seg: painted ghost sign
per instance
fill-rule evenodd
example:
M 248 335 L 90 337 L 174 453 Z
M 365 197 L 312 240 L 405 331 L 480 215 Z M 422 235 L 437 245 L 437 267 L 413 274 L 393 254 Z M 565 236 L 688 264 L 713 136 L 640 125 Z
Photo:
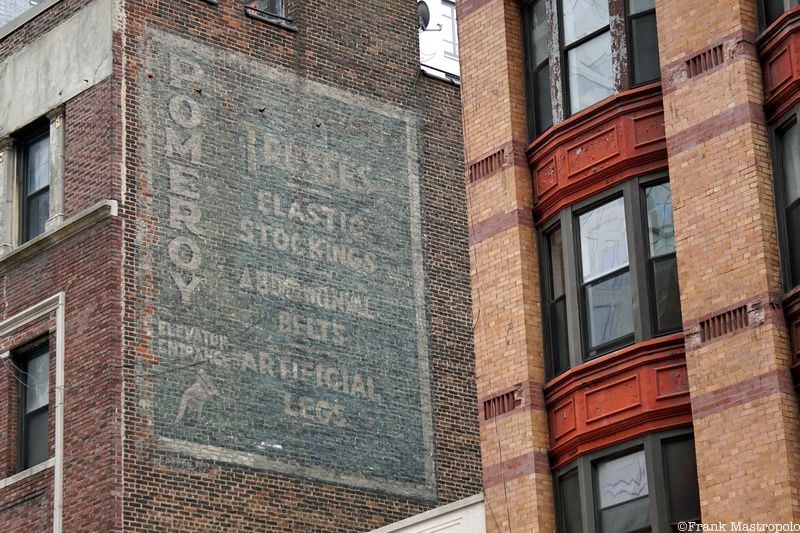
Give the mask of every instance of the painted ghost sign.
M 142 231 L 143 269 L 153 281 L 147 304 L 153 310 L 152 349 L 158 360 L 153 375 L 153 429 L 164 447 L 197 458 L 207 458 L 418 497 L 434 496 L 433 456 L 417 157 L 416 122 L 405 110 L 358 96 L 221 51 L 158 32 L 148 52 L 149 93 L 142 119 L 148 128 L 148 185 L 146 210 L 152 218 L 149 231 Z

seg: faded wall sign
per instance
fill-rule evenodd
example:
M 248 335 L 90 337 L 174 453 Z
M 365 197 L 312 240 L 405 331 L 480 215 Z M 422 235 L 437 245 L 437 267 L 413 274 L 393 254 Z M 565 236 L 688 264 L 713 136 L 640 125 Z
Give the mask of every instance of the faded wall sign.
M 153 280 L 148 300 L 152 310 L 152 350 L 158 361 L 152 373 L 154 430 L 165 448 L 181 453 L 418 497 L 435 496 L 422 250 L 415 119 L 399 108 L 370 100 L 232 54 L 161 33 L 153 33 L 146 68 L 147 99 L 142 118 L 147 128 L 148 183 L 146 212 L 153 218 L 141 234 L 143 271 Z

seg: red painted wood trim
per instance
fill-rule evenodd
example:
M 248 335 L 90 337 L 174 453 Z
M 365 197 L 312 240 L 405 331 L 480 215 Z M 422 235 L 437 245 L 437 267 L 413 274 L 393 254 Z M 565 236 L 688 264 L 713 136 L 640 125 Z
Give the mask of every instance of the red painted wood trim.
M 636 344 L 572 369 L 545 385 L 545 401 L 548 413 L 551 446 L 550 455 L 553 468 L 558 468 L 580 456 L 630 439 L 647 433 L 691 425 L 692 419 L 688 380 L 682 334 L 676 334 Z
M 510 228 L 518 226 L 534 227 L 533 218 L 531 210 L 525 208 L 520 207 L 507 213 L 499 213 L 477 223 L 470 227 L 469 232 L 470 245 L 474 245 L 505 231 Z
M 484 488 L 487 488 L 522 477 L 528 476 L 534 474 L 541 474 L 549 472 L 550 467 L 547 452 L 532 451 L 521 455 L 504 459 L 503 463 L 486 466 L 483 471 L 483 480 Z
M 785 296 L 782 303 L 786 322 L 790 335 L 791 349 L 792 353 L 791 364 L 791 371 L 796 389 L 800 392 L 800 287 L 796 287 Z
M 594 195 L 601 191 L 634 177 L 667 169 L 667 154 L 660 84 L 656 83 L 617 94 L 553 127 L 533 142 L 527 150 L 528 162 L 531 168 L 535 198 L 534 217 L 537 222 L 543 221 L 567 206 Z
M 800 101 L 800 6 L 787 11 L 758 38 L 758 47 L 764 81 L 765 101 L 764 105 L 767 121 L 771 123 L 777 120 Z

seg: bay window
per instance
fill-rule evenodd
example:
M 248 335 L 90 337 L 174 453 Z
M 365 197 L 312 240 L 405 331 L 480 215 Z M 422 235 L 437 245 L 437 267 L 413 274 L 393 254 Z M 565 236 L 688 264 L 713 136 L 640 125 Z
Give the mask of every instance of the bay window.
M 758 8 L 761 28 L 765 29 L 778 19 L 784 12 L 797 6 L 798 4 L 798 0 L 758 0 Z
M 773 160 L 776 203 L 784 283 L 784 288 L 787 292 L 800 284 L 800 127 L 796 118 L 800 112 L 799 105 L 780 123 L 772 131 L 774 151 Z
M 581 533 L 585 532 L 610 533 L 667 532 L 678 531 L 678 523 L 699 523 L 700 517 L 699 495 L 693 435 L 690 430 L 675 430 L 651 435 L 582 457 L 559 470 L 554 477 L 558 531 L 562 533 Z
M 581 111 L 622 90 L 656 81 L 660 76 L 655 6 L 655 0 L 628 0 L 621 2 L 606 0 L 532 0 L 523 5 L 523 23 L 525 42 L 528 133 L 532 140 L 555 123 Z M 550 79 L 552 72 L 561 72 L 561 79 Z M 563 102 L 552 100 L 555 95 L 563 96 Z M 614 19 L 626 22 L 614 25 Z
M 596 197 L 564 209 L 544 225 L 541 234 L 541 260 L 545 346 L 549 377 L 554 377 L 583 362 L 633 343 L 681 330 L 681 319 L 670 186 L 664 175 L 631 180 Z

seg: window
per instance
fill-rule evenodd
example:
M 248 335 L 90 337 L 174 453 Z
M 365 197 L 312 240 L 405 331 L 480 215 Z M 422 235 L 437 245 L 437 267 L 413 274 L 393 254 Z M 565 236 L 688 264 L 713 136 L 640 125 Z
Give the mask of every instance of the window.
M 784 12 L 797 6 L 798 4 L 798 0 L 758 0 L 760 23 L 763 30 L 776 21 Z
M 790 117 L 773 129 L 773 140 L 777 149 L 774 157 L 776 204 L 779 231 L 781 239 L 781 254 L 784 277 L 784 287 L 787 292 L 800 284 L 800 127 L 798 127 L 797 118 L 800 109 L 795 109 Z
M 63 193 L 64 175 L 64 111 L 61 106 L 8 137 L 0 138 L 0 256 L 48 231 L 57 227 L 64 221 L 64 197 Z
M 542 277 L 544 333 L 549 375 L 553 377 L 584 361 L 610 352 L 627 345 L 681 330 L 681 319 L 670 186 L 665 176 L 655 176 L 628 181 L 597 197 L 565 209 L 544 225 L 542 233 Z
M 578 533 L 592 531 L 600 533 L 634 533 L 651 531 L 656 523 L 658 531 L 678 531 L 677 524 L 681 522 L 700 522 L 700 509 L 694 443 L 691 431 L 679 430 L 652 435 L 583 457 L 561 469 L 554 477 L 558 529 L 559 533 Z
M 525 43 L 528 132 L 530 138 L 535 138 L 562 117 L 555 117 L 562 107 L 553 103 L 551 97 L 551 82 L 558 82 L 563 89 L 563 114 L 567 117 L 589 107 L 619 91 L 658 80 L 660 75 L 655 7 L 655 0 L 627 0 L 623 2 L 604 0 L 528 0 L 523 9 Z M 560 64 L 555 70 L 562 72 L 562 80 L 550 80 L 553 64 Z M 559 43 L 560 52 L 554 55 L 552 43 Z M 613 19 L 626 20 L 626 24 L 612 25 Z M 627 43 L 628 51 L 618 51 Z M 555 17 L 555 23 L 548 22 Z M 551 15 L 557 10 L 558 16 Z
M 457 60 L 459 58 L 458 45 L 458 40 L 456 14 L 456 8 L 455 3 L 447 0 L 442 0 L 442 30 L 443 34 L 442 38 L 444 45 L 444 53 L 446 57 Z
M 563 55 L 566 64 L 567 82 L 565 86 L 570 113 L 573 114 L 615 93 L 615 83 L 611 48 L 610 19 L 607 0 L 562 0 L 561 20 Z
M 39 2 L 35 0 L 3 0 L 0 4 L 0 27 L 3 26 L 17 17 L 29 9 L 39 4 Z
M 50 142 L 48 125 L 46 124 L 28 131 L 19 138 L 18 158 L 19 169 L 18 169 L 20 197 L 20 243 L 27 242 L 45 231 L 45 224 L 49 217 L 50 209 L 49 203 L 50 195 Z
M 627 29 L 629 38 L 631 86 L 636 86 L 652 82 L 660 78 L 660 70 L 655 9 L 655 0 L 628 0 L 627 4 L 628 10 L 628 25 Z
M 25 470 L 47 460 L 49 456 L 49 435 L 48 426 L 49 404 L 49 357 L 46 343 L 39 342 L 35 348 L 25 349 L 16 354 L 19 371 L 19 390 L 18 465 L 18 471 Z
M 526 63 L 526 72 L 528 91 L 528 114 L 529 136 L 532 138 L 537 136 L 553 125 L 548 48 L 548 28 L 546 12 L 546 0 L 535 0 L 524 13 L 524 30 L 526 34 L 526 44 L 528 48 L 526 54 L 529 59 Z
M 245 11 L 246 15 L 252 18 L 272 23 L 294 30 L 296 27 L 293 20 L 286 17 L 285 6 L 285 0 L 244 0 Z

